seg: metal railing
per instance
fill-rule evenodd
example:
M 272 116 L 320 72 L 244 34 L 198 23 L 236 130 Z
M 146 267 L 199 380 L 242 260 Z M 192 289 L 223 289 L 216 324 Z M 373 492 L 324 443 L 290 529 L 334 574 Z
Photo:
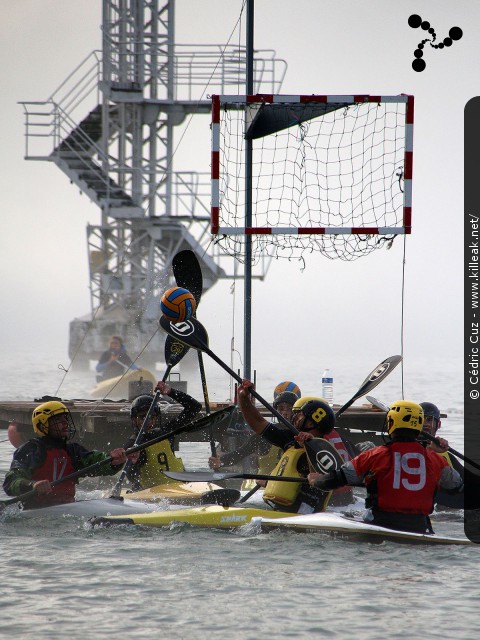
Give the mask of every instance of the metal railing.
M 80 125 L 94 108 L 103 102 L 102 86 L 108 88 L 109 83 L 134 80 L 141 59 L 145 84 L 142 88 L 146 99 L 154 82 L 166 86 L 169 65 L 166 50 L 159 48 L 154 56 L 135 53 L 122 57 L 122 65 L 113 55 L 104 67 L 101 51 L 96 50 L 84 58 L 44 102 L 21 102 L 25 116 L 25 159 L 56 161 L 68 175 L 81 185 L 81 171 L 95 175 L 102 200 L 108 202 L 114 190 L 118 195 L 120 188 L 113 182 L 116 178 L 128 196 L 135 172 L 141 171 L 143 205 L 147 204 L 151 187 L 151 175 L 147 166 L 130 168 L 90 138 Z M 173 70 L 175 99 L 198 101 L 207 91 L 225 93 L 235 89 L 240 93 L 244 92 L 246 68 L 246 47 L 218 45 L 175 45 Z M 167 214 L 184 218 L 189 215 L 203 223 L 209 216 L 210 183 L 209 174 L 192 171 L 172 172 L 172 205 Z M 286 61 L 276 58 L 274 50 L 257 50 L 255 54 L 254 74 L 255 91 L 278 93 L 287 69 Z M 110 78 L 102 78 L 103 68 L 109 68 Z M 161 201 L 165 195 L 159 191 L 155 194 Z M 153 59 L 157 65 L 155 69 L 151 68 Z M 69 159 L 73 166 L 68 168 Z M 202 94 L 195 96 L 196 91 Z
M 246 48 L 240 47 L 217 45 L 195 45 L 196 50 L 192 50 L 192 45 L 176 45 L 175 50 L 174 70 L 175 84 L 175 99 L 198 99 L 207 93 L 217 92 L 222 93 L 231 91 L 234 87 L 238 93 L 244 94 L 246 84 Z M 287 65 L 286 61 L 275 58 L 275 50 L 257 50 L 255 54 L 254 67 L 254 92 L 278 93 L 285 77 Z M 201 96 L 194 95 L 194 88 L 202 88 Z

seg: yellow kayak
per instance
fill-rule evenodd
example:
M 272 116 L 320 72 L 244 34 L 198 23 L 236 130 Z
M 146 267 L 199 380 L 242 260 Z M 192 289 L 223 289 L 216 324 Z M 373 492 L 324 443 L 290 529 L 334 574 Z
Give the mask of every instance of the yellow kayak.
M 269 517 L 269 519 L 287 517 L 293 515 L 289 513 L 258 508 L 236 507 L 224 507 L 215 505 L 166 511 L 157 511 L 152 513 L 97 517 L 92 520 L 92 524 L 106 526 L 125 524 L 131 524 L 158 527 L 166 527 L 176 523 L 186 523 L 191 525 L 209 528 L 233 528 L 248 524 L 255 518 Z
M 124 399 L 128 398 L 129 392 L 129 382 L 137 382 L 143 379 L 143 381 L 150 382 L 155 386 L 157 381 L 156 377 L 149 370 L 140 368 L 135 370 L 128 371 L 123 375 L 101 381 L 90 391 L 90 395 L 95 398 L 102 398 L 107 397 L 111 399 Z
M 131 514 L 102 516 L 91 519 L 91 523 L 98 526 L 129 525 L 139 525 L 155 527 L 168 527 L 177 523 L 184 523 L 205 528 L 218 528 L 229 529 L 253 523 L 263 531 L 293 531 L 319 534 L 324 537 L 329 537 L 339 540 L 351 540 L 357 542 L 380 542 L 389 541 L 405 543 L 429 545 L 473 545 L 474 543 L 467 539 L 435 534 L 424 534 L 398 531 L 365 523 L 359 519 L 336 513 L 318 513 L 301 515 L 257 508 L 208 506 L 176 510 Z

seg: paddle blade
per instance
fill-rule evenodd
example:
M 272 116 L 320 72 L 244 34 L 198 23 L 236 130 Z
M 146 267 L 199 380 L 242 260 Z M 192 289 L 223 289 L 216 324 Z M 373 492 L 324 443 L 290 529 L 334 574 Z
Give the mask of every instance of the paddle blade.
M 184 288 L 190 291 L 194 297 L 197 307 L 201 298 L 203 287 L 203 277 L 198 259 L 193 251 L 189 250 L 185 250 L 176 254 L 172 261 L 173 272 L 177 286 Z
M 304 445 L 309 463 L 318 473 L 325 474 L 340 468 L 344 462 L 336 448 L 331 443 L 325 439 L 319 438 L 315 438 L 310 440 L 305 441 Z
M 219 489 L 206 492 L 202 494 L 200 502 L 203 505 L 216 504 L 222 506 L 230 506 L 236 503 L 239 499 L 241 495 L 240 491 L 233 489 Z
M 188 346 L 177 339 L 173 338 L 171 335 L 167 335 L 165 343 L 165 361 L 168 367 L 172 368 L 173 367 L 180 362 L 189 350 Z
M 236 405 L 233 404 L 197 419 L 190 425 L 194 425 L 196 429 L 201 429 L 202 427 L 206 430 L 210 430 L 221 425 L 224 422 L 230 419 L 234 413 L 236 413 L 237 409 Z
M 368 375 L 362 383 L 359 389 L 352 398 L 337 411 L 335 415 L 337 419 L 354 401 L 365 395 L 375 388 L 378 384 L 384 380 L 402 360 L 402 356 L 396 355 L 385 359 Z
M 295 476 L 281 476 L 252 473 L 227 473 L 211 472 L 193 471 L 177 472 L 165 471 L 163 474 L 172 479 L 183 482 L 209 482 L 214 483 L 225 480 L 234 478 L 241 479 L 255 479 L 299 483 L 308 483 L 307 478 Z
M 390 408 L 382 402 L 379 400 L 373 397 L 374 396 L 367 395 L 366 397 L 367 401 L 375 407 L 382 411 L 387 412 L 391 409 Z
M 387 358 L 374 369 L 366 378 L 362 384 L 362 388 L 368 386 L 369 390 L 375 388 L 402 360 L 402 356 L 397 355 Z
M 207 472 L 198 471 L 192 472 L 179 472 L 165 471 L 164 475 L 174 480 L 184 482 L 209 482 L 213 483 L 231 478 L 241 477 L 243 474 L 229 473 Z
M 210 352 L 208 345 L 208 335 L 206 330 L 200 322 L 193 317 L 185 321 L 174 324 L 169 321 L 166 317 L 162 315 L 159 321 L 161 328 L 170 336 L 174 339 L 186 345 L 200 351 Z

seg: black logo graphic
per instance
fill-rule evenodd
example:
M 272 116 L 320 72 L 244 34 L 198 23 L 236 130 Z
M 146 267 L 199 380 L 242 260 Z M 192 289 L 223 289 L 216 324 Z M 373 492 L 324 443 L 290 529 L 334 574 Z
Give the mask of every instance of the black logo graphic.
M 425 45 L 428 41 L 433 49 L 442 49 L 446 47 L 450 47 L 454 41 L 460 40 L 462 38 L 463 32 L 461 28 L 455 26 L 450 29 L 448 37 L 446 37 L 438 44 L 433 44 L 436 40 L 436 33 L 428 21 L 423 21 L 421 17 L 417 14 L 413 14 L 408 18 L 408 23 L 410 27 L 415 29 L 419 27 L 430 34 L 431 37 L 423 40 L 418 44 L 417 48 L 414 52 L 415 59 L 412 63 L 412 68 L 417 72 L 422 72 L 426 67 L 426 63 L 423 58 Z

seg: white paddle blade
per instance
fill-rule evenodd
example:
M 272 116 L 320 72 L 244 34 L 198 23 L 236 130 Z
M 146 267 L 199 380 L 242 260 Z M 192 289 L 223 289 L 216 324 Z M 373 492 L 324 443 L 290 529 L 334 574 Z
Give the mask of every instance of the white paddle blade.
M 390 408 L 382 402 L 374 397 L 372 396 L 367 395 L 366 397 L 367 401 L 375 407 L 381 410 L 382 411 L 388 412 Z

